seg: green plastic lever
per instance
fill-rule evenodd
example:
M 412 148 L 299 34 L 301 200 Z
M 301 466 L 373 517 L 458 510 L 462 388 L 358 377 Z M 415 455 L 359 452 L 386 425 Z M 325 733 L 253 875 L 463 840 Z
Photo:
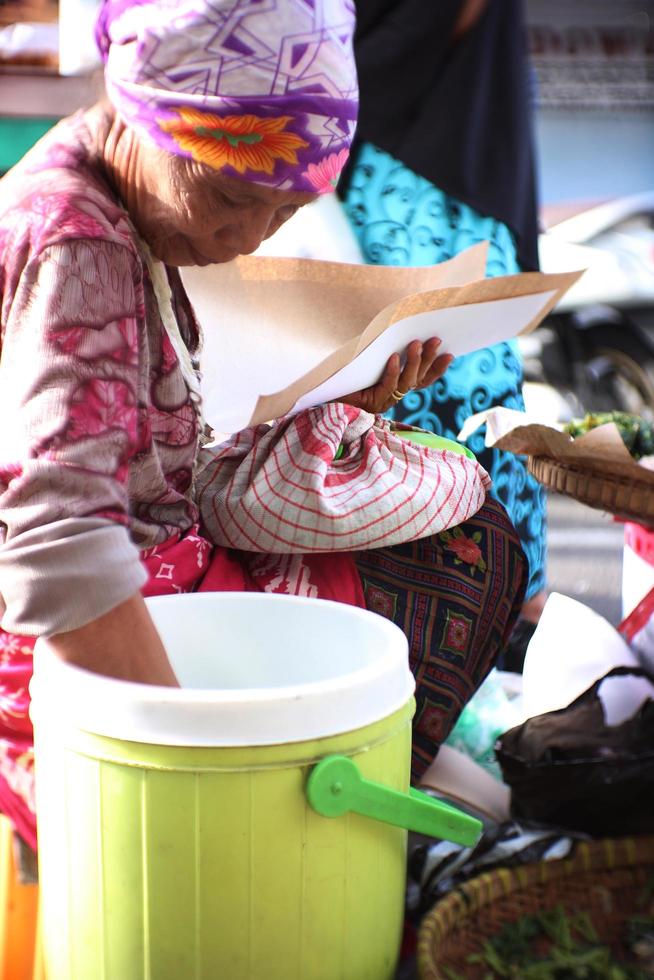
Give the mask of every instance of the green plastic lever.
M 321 760 L 313 769 L 308 780 L 306 791 L 310 805 L 318 813 L 326 817 L 336 817 L 352 812 L 413 831 L 448 840 L 458 844 L 469 846 L 476 844 L 482 829 L 482 822 L 458 809 L 413 788 L 406 794 L 371 780 L 363 778 L 355 762 L 346 756 L 333 755 Z

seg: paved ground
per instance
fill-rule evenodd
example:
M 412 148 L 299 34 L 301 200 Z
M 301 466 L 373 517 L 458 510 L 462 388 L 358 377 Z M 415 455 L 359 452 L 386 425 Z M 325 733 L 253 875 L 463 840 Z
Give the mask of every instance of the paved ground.
M 548 502 L 549 527 L 548 534 L 549 557 L 548 562 L 548 583 L 550 591 L 558 591 L 579 600 L 599 612 L 615 626 L 621 620 L 621 588 L 623 533 L 621 525 L 614 522 L 609 515 L 557 494 L 550 494 Z

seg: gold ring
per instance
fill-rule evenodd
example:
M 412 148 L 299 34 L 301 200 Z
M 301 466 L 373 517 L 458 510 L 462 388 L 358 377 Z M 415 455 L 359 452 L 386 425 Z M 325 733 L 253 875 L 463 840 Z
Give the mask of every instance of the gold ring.
M 392 392 L 391 396 L 395 402 L 398 402 L 409 393 L 407 392 L 403 392 L 398 389 L 396 389 Z

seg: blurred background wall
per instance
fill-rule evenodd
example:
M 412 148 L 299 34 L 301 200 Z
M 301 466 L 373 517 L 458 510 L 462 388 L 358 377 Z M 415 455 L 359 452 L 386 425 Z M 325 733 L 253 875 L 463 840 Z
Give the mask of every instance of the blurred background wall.
M 569 200 L 593 200 L 654 189 L 654 2 L 650 0 L 526 0 L 529 38 L 535 77 L 536 134 L 539 162 L 541 199 L 545 204 Z

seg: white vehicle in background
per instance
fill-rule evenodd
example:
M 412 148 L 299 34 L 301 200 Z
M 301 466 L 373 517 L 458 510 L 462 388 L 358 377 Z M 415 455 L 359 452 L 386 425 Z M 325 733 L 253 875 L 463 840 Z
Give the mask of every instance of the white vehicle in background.
M 596 204 L 545 209 L 543 217 L 547 227 L 538 240 L 542 271 L 553 272 L 583 268 L 587 270 L 535 334 L 524 339 L 525 373 L 528 382 L 544 382 L 563 394 L 573 413 L 614 408 L 654 417 L 654 191 Z

